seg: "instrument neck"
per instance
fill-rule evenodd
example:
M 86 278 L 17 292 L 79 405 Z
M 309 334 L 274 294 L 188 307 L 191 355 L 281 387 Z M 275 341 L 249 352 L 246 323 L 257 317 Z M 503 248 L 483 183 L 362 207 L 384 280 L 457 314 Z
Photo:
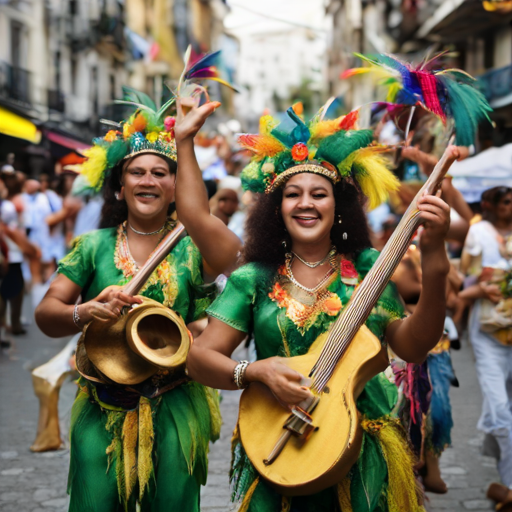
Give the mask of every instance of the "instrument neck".
M 418 209 L 418 200 L 425 194 L 434 194 L 440 185 L 454 158 L 449 156 L 447 152 L 436 166 L 430 177 L 412 201 L 397 227 L 376 261 L 364 279 L 356 289 L 348 303 L 338 318 L 331 327 L 328 338 L 316 363 L 310 374 L 313 380 L 312 391 L 321 392 L 331 377 L 339 360 L 360 328 L 368 318 L 374 306 L 388 283 L 409 246 L 411 238 L 420 224 L 420 213 Z
M 133 278 L 126 286 L 124 290 L 128 295 L 137 295 L 158 265 L 164 260 L 172 249 L 179 241 L 185 230 L 184 226 L 178 221 L 174 229 L 163 238 L 155 250 Z

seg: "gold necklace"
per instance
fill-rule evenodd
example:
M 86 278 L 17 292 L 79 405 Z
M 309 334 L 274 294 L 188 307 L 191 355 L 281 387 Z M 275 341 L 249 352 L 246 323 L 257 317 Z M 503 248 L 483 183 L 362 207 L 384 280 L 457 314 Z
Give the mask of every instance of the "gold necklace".
M 332 255 L 336 253 L 336 248 L 333 246 L 331 246 L 330 250 L 322 260 L 315 262 L 309 262 L 300 257 L 299 255 L 292 251 L 292 255 L 295 257 L 302 263 L 310 268 L 316 268 L 320 266 L 326 262 Z
M 294 276 L 292 271 L 291 264 L 293 260 L 294 254 L 292 253 L 287 253 L 286 258 L 285 266 L 286 270 L 286 274 L 289 279 L 295 286 L 304 291 L 312 295 L 316 294 L 319 289 L 321 289 L 334 273 L 336 268 L 335 262 L 336 251 L 330 251 L 328 255 L 330 258 L 330 267 L 320 282 L 313 288 L 309 288 L 305 286 L 298 282 Z

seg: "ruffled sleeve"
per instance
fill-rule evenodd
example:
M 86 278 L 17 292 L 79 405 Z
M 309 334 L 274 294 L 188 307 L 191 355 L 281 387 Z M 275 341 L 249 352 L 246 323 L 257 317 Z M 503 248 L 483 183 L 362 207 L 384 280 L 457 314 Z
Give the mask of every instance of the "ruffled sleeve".
M 258 279 L 263 279 L 261 273 L 256 265 L 251 263 L 241 267 L 231 274 L 222 293 L 207 310 L 208 315 L 218 319 L 238 330 L 247 333 L 252 331 L 253 308 L 256 300 L 256 291 Z
M 74 239 L 71 251 L 59 262 L 57 272 L 66 276 L 73 282 L 84 289 L 90 281 L 94 272 L 94 248 L 93 239 L 95 232 L 90 232 Z
M 386 329 L 392 322 L 406 317 L 405 305 L 394 283 L 390 281 L 379 298 L 366 323 L 368 327 L 381 341 L 384 337 Z M 376 261 L 380 254 L 377 250 L 369 248 L 364 250 L 357 256 L 355 264 L 358 271 L 362 277 L 365 277 Z

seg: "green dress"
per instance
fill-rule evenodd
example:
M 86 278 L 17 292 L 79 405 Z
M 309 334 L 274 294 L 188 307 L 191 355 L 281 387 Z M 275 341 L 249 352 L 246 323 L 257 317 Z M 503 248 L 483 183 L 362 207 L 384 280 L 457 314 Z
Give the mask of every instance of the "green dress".
M 235 431 L 231 475 L 233 501 L 243 501 L 240 510 L 254 512 L 279 512 L 283 511 L 330 512 L 341 510 L 348 512 L 393 511 L 396 506 L 405 511 L 421 510 L 417 500 L 411 455 L 401 426 L 390 415 L 397 398 L 396 388 L 382 373 L 369 381 L 358 400 L 358 409 L 362 413 L 364 434 L 362 449 L 359 459 L 345 480 L 338 485 L 313 495 L 290 499 L 280 495 L 259 477 L 246 455 Z M 231 275 L 223 292 L 208 309 L 208 314 L 243 332 L 253 334 L 258 360 L 278 355 L 285 357 L 303 355 L 319 335 L 327 330 L 351 296 L 356 284 L 366 275 L 378 256 L 378 251 L 367 249 L 357 255 L 355 262 L 338 256 L 334 264 L 335 272 L 318 294 L 315 302 L 304 300 L 304 295 L 288 280 L 284 265 L 276 273 L 261 264 L 251 263 L 240 268 Z M 394 284 L 389 283 L 366 323 L 370 330 L 384 343 L 385 330 L 390 323 L 405 316 L 404 306 Z M 408 493 L 403 493 L 401 486 L 408 488 Z M 397 456 L 402 459 L 395 464 Z
M 199 489 L 206 482 L 208 442 L 219 436 L 220 418 L 216 393 L 210 389 L 188 380 L 184 374 L 178 378 L 162 371 L 143 383 L 129 388 L 94 383 L 82 377 L 79 381 L 79 390 L 71 414 L 71 456 L 68 486 L 70 497 L 70 512 L 111 512 L 119 510 L 135 511 L 138 502 L 142 510 L 150 512 L 199 511 Z M 125 227 L 121 226 L 91 232 L 78 238 L 71 252 L 60 262 L 58 271 L 82 288 L 83 302 L 93 299 L 107 286 L 126 284 L 133 276 L 137 268 L 127 246 Z M 141 293 L 179 312 L 187 323 L 203 317 L 213 297 L 214 287 L 203 282 L 201 255 L 189 237 L 185 237 L 175 247 L 149 278 Z

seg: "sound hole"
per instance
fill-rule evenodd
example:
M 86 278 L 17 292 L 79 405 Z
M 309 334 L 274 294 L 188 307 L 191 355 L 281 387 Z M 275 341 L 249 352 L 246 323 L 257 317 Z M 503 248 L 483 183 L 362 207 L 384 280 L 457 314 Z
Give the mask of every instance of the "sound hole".
M 179 329 L 175 323 L 167 317 L 160 315 L 148 315 L 138 322 L 138 333 L 139 337 L 143 343 L 163 357 L 167 357 L 176 353 L 181 343 L 181 334 Z

